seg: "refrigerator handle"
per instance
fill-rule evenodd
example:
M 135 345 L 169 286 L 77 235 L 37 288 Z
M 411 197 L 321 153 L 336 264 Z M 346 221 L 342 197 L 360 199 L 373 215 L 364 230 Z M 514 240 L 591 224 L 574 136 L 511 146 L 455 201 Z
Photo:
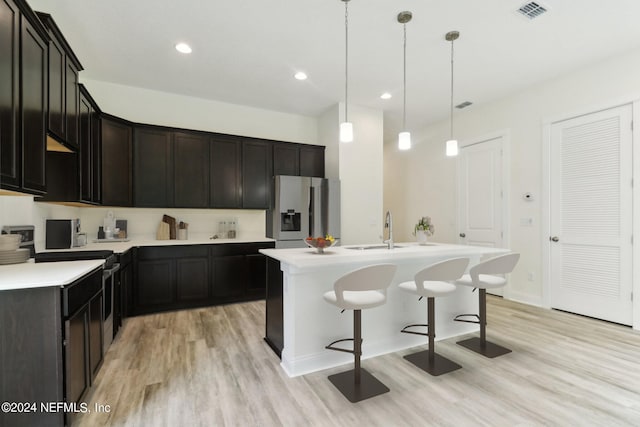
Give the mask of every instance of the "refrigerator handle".
M 315 217 L 314 219 L 315 205 L 315 189 L 312 185 L 309 188 L 309 211 L 308 209 L 309 215 L 309 232 L 308 236 L 316 237 L 315 236 L 314 223 Z

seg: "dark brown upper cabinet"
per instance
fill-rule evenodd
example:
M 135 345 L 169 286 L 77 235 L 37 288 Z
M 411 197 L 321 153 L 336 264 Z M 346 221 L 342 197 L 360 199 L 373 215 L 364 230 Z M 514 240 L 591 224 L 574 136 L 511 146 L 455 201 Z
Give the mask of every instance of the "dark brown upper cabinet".
M 186 208 L 209 208 L 210 156 L 210 144 L 209 137 L 205 134 L 186 132 L 174 132 L 173 158 L 174 164 L 174 206 Z
M 262 140 L 245 138 L 242 144 L 242 208 L 247 209 L 268 209 L 270 206 L 271 182 L 273 174 L 272 169 L 272 147 L 270 142 Z
M 213 135 L 210 144 L 210 207 L 224 209 L 236 209 L 242 207 L 242 145 L 241 138 L 227 135 Z
M 48 96 L 48 114 L 47 118 L 48 134 L 58 142 L 73 150 L 77 150 L 79 146 L 79 124 L 80 92 L 78 80 L 78 73 L 84 69 L 53 19 L 49 14 L 37 12 L 38 16 L 47 29 L 50 37 L 49 47 L 48 80 L 49 89 Z
M 325 178 L 325 146 L 316 146 L 306 145 L 304 146 L 300 146 L 299 155 L 300 175 L 304 176 L 318 177 Z
M 101 140 L 102 204 L 108 206 L 133 206 L 132 173 L 133 168 L 132 155 L 132 145 L 133 125 L 129 122 L 107 115 L 101 115 Z
M 300 175 L 299 148 L 297 145 L 284 143 L 273 143 L 273 175 L 283 175 L 298 176 Z
M 158 127 L 141 125 L 134 128 L 134 173 L 133 177 L 134 187 L 134 206 L 139 207 L 172 207 L 174 190 L 173 159 L 172 160 L 173 150 L 172 132 Z
M 80 201 L 92 204 L 99 204 L 101 200 L 101 140 L 100 121 L 99 117 L 100 111 L 97 105 L 84 86 L 80 85 L 79 138 L 79 180 L 80 186 L 79 191 L 80 197 Z
M 46 137 L 47 85 L 46 77 L 47 69 L 47 39 L 38 30 L 37 24 L 32 24 L 24 13 L 21 20 L 21 85 L 22 91 L 20 112 L 22 152 L 22 189 L 34 194 L 44 194 L 46 190 L 46 178 L 45 161 Z
M 0 0 L 0 185 L 3 189 L 21 191 L 20 158 L 19 115 L 20 106 L 19 102 L 20 82 L 20 11 L 17 5 L 11 0 Z
M 7 190 L 38 195 L 44 194 L 46 190 L 46 172 L 45 168 L 47 85 L 46 75 L 48 56 L 48 35 L 39 20 L 23 0 L 0 0 L 0 188 Z
M 317 146 L 292 143 L 273 142 L 273 175 L 309 176 L 314 177 L 324 177 L 324 146 Z

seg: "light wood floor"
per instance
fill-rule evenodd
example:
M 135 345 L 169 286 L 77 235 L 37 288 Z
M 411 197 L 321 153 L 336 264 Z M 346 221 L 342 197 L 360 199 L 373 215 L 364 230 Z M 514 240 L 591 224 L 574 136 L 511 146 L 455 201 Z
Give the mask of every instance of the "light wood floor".
M 640 426 L 640 334 L 628 328 L 560 312 L 545 310 L 489 296 L 488 311 L 488 338 L 512 349 L 513 353 L 494 359 L 487 359 L 455 344 L 455 339 L 436 342 L 437 351 L 462 365 L 462 369 L 440 377 L 431 377 L 401 357 L 426 346 L 363 361 L 363 366 L 391 389 L 389 393 L 355 404 L 349 402 L 326 380 L 326 375 L 344 370 L 340 368 L 289 379 L 279 367 L 279 360 L 264 343 L 264 302 L 255 302 L 130 318 L 107 354 L 90 402 L 111 406 L 111 413 L 82 415 L 75 425 L 148 426 L 426 426 L 531 426 L 535 425 Z

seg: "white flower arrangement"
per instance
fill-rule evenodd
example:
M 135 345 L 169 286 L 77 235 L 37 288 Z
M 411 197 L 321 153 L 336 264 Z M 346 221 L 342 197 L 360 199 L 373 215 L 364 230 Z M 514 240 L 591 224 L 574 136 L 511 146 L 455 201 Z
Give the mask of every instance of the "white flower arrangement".
M 429 216 L 424 216 L 426 217 L 422 217 L 414 227 L 413 235 L 417 235 L 419 231 L 424 231 L 427 236 L 431 236 L 434 234 L 435 228 Z

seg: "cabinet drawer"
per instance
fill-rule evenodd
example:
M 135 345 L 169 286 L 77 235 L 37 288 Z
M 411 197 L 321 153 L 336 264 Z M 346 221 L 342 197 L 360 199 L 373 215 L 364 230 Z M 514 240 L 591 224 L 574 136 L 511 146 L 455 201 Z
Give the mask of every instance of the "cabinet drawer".
M 98 292 L 102 289 L 102 268 L 97 270 L 65 287 L 62 289 L 63 299 L 63 316 L 67 318 L 83 306 Z
M 206 257 L 208 256 L 208 250 L 206 245 L 190 245 L 188 246 L 156 247 L 143 247 L 138 249 L 138 259 L 141 260 L 163 259 L 176 258 L 183 258 Z

